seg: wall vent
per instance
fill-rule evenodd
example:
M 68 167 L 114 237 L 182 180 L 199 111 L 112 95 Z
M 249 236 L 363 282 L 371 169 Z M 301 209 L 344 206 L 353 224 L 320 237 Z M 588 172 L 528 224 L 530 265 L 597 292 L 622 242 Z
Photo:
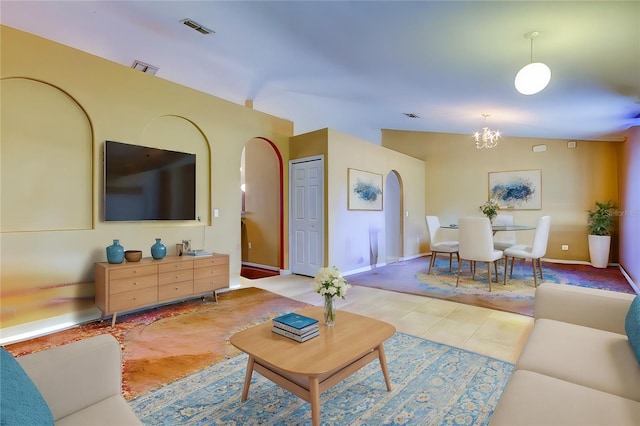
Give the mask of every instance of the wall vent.
M 132 66 L 133 69 L 147 73 L 153 75 L 155 75 L 159 68 L 155 66 L 150 65 L 137 60 L 135 60 Z
M 202 34 L 207 35 L 216 32 L 190 19 L 185 19 L 181 21 L 184 25 L 185 25 L 201 33 Z

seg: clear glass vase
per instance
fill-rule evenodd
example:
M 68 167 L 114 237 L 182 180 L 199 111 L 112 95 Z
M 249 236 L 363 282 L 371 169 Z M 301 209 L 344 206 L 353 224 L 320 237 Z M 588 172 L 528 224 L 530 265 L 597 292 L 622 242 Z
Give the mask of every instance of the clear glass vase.
M 329 327 L 335 326 L 336 311 L 335 304 L 335 298 L 329 295 L 325 295 L 324 308 L 324 324 Z

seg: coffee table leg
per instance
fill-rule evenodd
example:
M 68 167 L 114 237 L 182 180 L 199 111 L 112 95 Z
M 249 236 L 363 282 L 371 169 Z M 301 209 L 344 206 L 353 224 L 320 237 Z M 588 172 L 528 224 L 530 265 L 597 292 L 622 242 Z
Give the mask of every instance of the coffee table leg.
M 254 366 L 255 360 L 253 356 L 249 356 L 248 361 L 247 368 L 244 385 L 241 398 L 241 402 L 245 402 L 247 400 L 250 384 L 251 379 Z
M 311 408 L 312 426 L 320 426 L 320 398 L 319 381 L 317 376 L 313 377 L 310 377 L 309 383 L 310 399 Z
M 384 349 L 382 342 L 377 348 L 379 356 L 379 360 L 382 372 L 386 383 L 387 389 L 389 391 L 391 391 L 391 383 L 389 378 Z

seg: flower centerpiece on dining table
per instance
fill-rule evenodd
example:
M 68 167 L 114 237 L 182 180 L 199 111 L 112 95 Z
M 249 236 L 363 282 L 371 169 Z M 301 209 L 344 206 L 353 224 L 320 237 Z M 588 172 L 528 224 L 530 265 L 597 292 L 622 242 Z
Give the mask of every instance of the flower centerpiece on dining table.
M 345 298 L 347 291 L 351 286 L 335 266 L 333 267 L 320 268 L 314 279 L 314 291 L 324 297 L 324 322 L 326 326 L 334 326 L 336 315 L 335 302 L 335 297 Z
M 490 222 L 494 222 L 492 221 L 497 217 L 499 208 L 499 204 L 493 200 L 489 200 L 482 204 L 479 208 L 483 214 L 489 218 Z

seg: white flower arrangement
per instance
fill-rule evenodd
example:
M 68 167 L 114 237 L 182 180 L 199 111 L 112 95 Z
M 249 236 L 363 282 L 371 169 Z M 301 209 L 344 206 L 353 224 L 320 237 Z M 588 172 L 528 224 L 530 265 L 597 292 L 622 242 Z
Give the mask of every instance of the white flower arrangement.
M 327 267 L 320 269 L 314 279 L 314 291 L 317 293 L 326 297 L 339 297 L 344 299 L 347 291 L 351 286 L 341 274 L 336 267 Z

